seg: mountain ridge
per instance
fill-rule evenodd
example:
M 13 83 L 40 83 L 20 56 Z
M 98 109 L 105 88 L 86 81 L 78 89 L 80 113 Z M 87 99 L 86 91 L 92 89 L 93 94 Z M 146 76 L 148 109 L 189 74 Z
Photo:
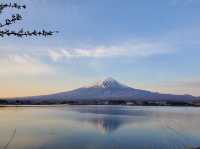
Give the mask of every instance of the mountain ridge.
M 20 100 L 41 101 L 48 101 L 52 102 L 65 101 L 82 101 L 80 102 L 89 101 L 105 101 L 112 100 L 119 101 L 117 100 L 130 101 L 188 101 L 190 102 L 195 100 L 200 99 L 200 98 L 190 95 L 184 95 L 164 94 L 140 89 L 136 89 L 123 84 L 119 82 L 112 78 L 107 78 L 105 79 L 97 82 L 93 84 L 88 86 L 84 86 L 70 91 L 63 92 L 46 95 L 34 96 L 26 97 L 12 98 L 15 99 Z

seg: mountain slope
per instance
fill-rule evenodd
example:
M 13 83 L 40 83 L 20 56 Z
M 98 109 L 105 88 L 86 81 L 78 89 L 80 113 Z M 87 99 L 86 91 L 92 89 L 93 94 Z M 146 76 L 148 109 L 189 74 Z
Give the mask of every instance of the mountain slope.
M 25 99 L 41 101 L 43 100 L 48 101 L 75 101 L 82 100 L 80 101 L 89 100 L 127 100 L 148 101 L 157 100 L 162 101 L 188 101 L 195 100 L 198 98 L 193 96 L 187 95 L 183 95 L 163 94 L 137 89 L 126 86 L 111 78 L 108 78 L 104 80 L 96 83 L 89 86 L 80 88 L 70 91 L 59 93 L 48 95 L 40 96 L 28 97 L 22 98 Z

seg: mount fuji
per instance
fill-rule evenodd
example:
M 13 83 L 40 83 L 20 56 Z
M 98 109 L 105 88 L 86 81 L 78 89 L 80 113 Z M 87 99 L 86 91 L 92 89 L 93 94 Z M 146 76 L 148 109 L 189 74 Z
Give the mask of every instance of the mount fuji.
M 47 95 L 28 97 L 18 98 L 16 99 L 21 99 L 40 102 L 38 101 L 46 101 L 54 103 L 63 101 L 67 102 L 68 101 L 79 101 L 83 102 L 90 101 L 111 101 L 109 100 L 116 101 L 185 101 L 190 102 L 198 99 L 200 98 L 189 95 L 182 95 L 164 94 L 138 89 L 133 88 L 120 83 L 114 79 L 112 78 L 108 78 L 106 79 L 98 82 L 88 86 L 83 87 L 70 91 L 53 94 Z

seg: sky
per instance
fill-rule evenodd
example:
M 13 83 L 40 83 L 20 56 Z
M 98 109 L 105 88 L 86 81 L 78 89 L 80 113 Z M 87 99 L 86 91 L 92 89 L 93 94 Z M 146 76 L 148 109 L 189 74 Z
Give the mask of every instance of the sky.
M 182 94 L 190 94 L 196 96 L 200 96 L 199 88 L 200 88 L 200 26 L 200 0 L 103 0 L 33 0 L 19 0 L 14 1 L 2 0 L 5 2 L 18 2 L 27 6 L 26 10 L 17 10 L 7 9 L 3 11 L 0 18 L 1 22 L 5 17 L 15 13 L 21 13 L 24 19 L 8 28 L 17 30 L 23 28 L 26 30 L 40 29 L 53 30 L 58 30 L 59 33 L 49 37 L 32 37 L 22 38 L 10 37 L 0 38 L 0 97 L 11 97 L 41 95 L 70 90 L 101 80 L 107 77 L 111 77 L 134 88 L 138 88 L 165 93 Z

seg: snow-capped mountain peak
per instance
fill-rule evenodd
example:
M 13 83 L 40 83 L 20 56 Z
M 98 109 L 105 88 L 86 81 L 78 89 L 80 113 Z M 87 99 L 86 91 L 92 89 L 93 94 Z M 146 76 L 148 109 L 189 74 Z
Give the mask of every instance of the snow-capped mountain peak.
M 107 78 L 103 80 L 99 81 L 89 87 L 102 88 L 121 88 L 128 87 L 120 83 L 114 79 L 110 77 L 108 78 Z

